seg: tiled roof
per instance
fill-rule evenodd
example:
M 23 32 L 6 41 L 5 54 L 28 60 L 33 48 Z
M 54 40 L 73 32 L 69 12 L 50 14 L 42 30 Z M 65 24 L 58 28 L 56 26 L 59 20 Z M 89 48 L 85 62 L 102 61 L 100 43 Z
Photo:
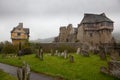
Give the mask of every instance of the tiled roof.
M 113 21 L 107 17 L 106 17 L 105 13 L 101 13 L 103 14 L 84 14 L 84 17 L 82 21 L 81 20 L 81 24 L 87 23 L 91 23 L 104 22 L 112 22 L 113 24 Z

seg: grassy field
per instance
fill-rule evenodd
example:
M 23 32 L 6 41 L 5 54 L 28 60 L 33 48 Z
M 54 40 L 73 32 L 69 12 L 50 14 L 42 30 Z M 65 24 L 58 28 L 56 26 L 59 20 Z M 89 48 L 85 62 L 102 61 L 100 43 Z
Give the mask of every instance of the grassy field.
M 39 60 L 41 59 L 36 58 L 34 54 L 30 55 L 27 55 L 22 57 L 20 61 L 17 57 L 15 58 L 8 58 L 2 59 L 0 54 L 0 62 L 5 63 L 16 66 L 21 66 L 23 61 L 26 61 L 30 66 L 32 70 L 33 71 L 37 72 L 42 73 L 53 76 L 57 76 L 62 77 L 67 80 L 119 80 L 115 78 L 104 74 L 100 73 L 100 67 L 103 66 L 107 66 L 107 62 L 105 61 L 100 60 L 100 58 L 96 55 L 92 55 L 89 57 L 85 57 L 78 55 L 74 54 L 75 61 L 74 63 L 70 63 L 68 59 L 64 59 L 60 57 L 54 56 L 44 55 L 44 60 L 42 61 Z
M 0 71 L 0 80 L 18 80 L 16 78 L 6 73 L 1 70 Z

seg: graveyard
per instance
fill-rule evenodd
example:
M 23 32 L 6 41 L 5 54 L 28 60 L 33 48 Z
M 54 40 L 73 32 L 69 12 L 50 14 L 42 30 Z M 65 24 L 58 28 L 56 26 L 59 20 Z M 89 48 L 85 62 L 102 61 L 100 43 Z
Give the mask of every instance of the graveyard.
M 106 0 L 102 0 L 98 1 L 94 0 L 86 1 L 88 0 L 18 0 L 20 1 L 12 0 L 0 0 L 0 10 L 1 14 L 0 15 L 1 19 L 0 24 L 1 29 L 0 30 L 1 35 L 0 40 L 0 80 L 120 80 L 120 29 L 119 31 L 120 19 L 119 17 L 120 11 L 119 12 L 120 3 L 118 0 L 110 0 L 109 2 Z
M 34 54 L 22 56 L 21 59 L 18 59 L 18 57 L 6 57 L 4 60 L 0 54 L 0 62 L 3 63 L 11 65 L 20 67 L 22 66 L 22 62 L 25 61 L 29 64 L 32 71 L 43 74 L 50 76 L 52 76 L 56 78 L 56 76 L 58 80 L 60 79 L 61 80 L 80 80 L 78 79 L 85 80 L 102 80 L 100 79 L 105 80 L 120 80 L 116 78 L 102 73 L 100 71 L 100 67 L 103 66 L 107 66 L 107 61 L 108 60 L 110 60 L 109 55 L 108 57 L 107 55 L 107 60 L 105 60 L 100 60 L 100 57 L 97 55 L 93 55 L 92 53 L 88 56 L 90 57 L 85 57 L 78 54 L 72 53 L 68 54 L 74 56 L 74 62 L 71 63 L 67 57 L 66 59 L 63 57 L 55 56 L 51 56 L 51 55 L 46 53 L 45 55 L 44 53 L 44 57 L 43 60 L 40 60 L 38 57 L 37 59 L 35 54 Z

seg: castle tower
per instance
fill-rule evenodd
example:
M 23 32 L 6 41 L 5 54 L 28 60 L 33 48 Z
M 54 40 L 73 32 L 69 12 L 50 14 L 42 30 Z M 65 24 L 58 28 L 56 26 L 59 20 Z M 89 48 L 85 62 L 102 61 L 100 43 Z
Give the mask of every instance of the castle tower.
M 100 14 L 84 14 L 84 17 L 80 24 L 78 25 L 78 29 L 77 40 L 78 40 L 82 43 L 86 42 L 92 45 L 100 44 L 103 43 L 101 44 L 110 43 L 112 42 L 112 37 L 113 25 L 113 21 L 108 18 L 104 13 Z
M 29 28 L 23 28 L 23 23 L 19 23 L 19 25 L 13 28 L 12 32 L 11 30 L 11 36 L 12 42 L 15 46 L 16 45 L 20 43 L 24 44 L 25 42 L 29 40 Z

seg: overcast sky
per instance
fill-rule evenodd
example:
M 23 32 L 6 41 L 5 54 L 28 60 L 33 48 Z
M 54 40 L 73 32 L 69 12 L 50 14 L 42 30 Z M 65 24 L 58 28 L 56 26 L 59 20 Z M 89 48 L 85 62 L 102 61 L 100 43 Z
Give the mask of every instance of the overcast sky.
M 77 27 L 77 23 L 78 25 L 81 21 L 84 15 L 84 13 L 89 13 L 100 14 L 104 12 L 109 18 L 115 22 L 114 25 L 114 32 L 119 32 L 120 28 L 119 29 L 120 21 L 120 0 L 0 0 L 0 37 L 0 41 L 4 41 L 7 40 L 11 41 L 10 36 L 11 38 L 10 32 L 13 28 L 17 26 L 19 22 L 23 22 L 24 27 L 29 28 L 30 28 L 30 39 L 33 40 L 40 38 L 40 39 L 52 37 L 57 36 L 59 33 L 59 27 L 69 25 L 67 24 L 72 23 L 74 27 Z

